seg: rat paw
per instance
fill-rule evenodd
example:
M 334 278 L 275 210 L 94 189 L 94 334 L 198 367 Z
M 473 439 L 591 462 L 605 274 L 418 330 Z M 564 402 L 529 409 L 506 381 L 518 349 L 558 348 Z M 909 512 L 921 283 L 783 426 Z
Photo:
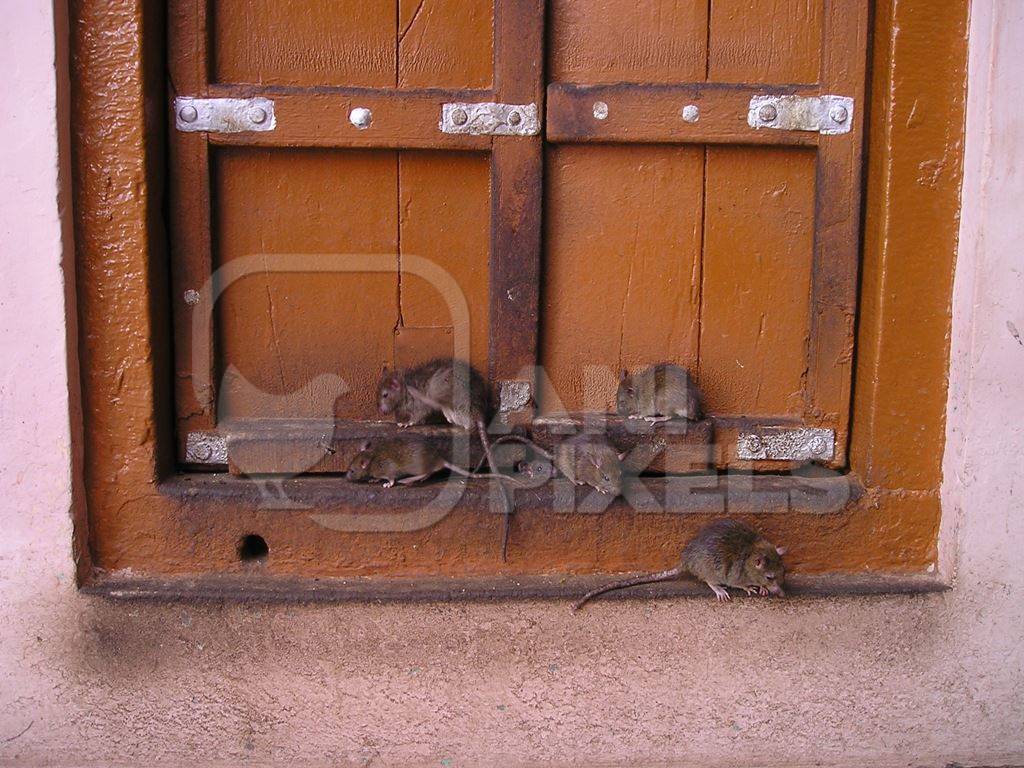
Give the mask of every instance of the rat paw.
M 709 584 L 709 586 L 715 594 L 718 601 L 727 601 L 731 599 L 731 596 L 728 591 L 724 587 L 714 584 Z

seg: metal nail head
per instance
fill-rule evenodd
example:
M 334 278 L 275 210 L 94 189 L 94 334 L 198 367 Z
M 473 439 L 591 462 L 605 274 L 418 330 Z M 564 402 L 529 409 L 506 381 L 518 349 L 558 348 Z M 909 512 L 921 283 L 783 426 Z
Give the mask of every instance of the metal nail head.
M 766 104 L 759 109 L 758 116 L 762 123 L 772 123 L 778 116 L 778 112 L 775 106 L 768 104 Z
M 179 116 L 182 121 L 186 123 L 190 123 L 195 122 L 198 118 L 198 113 L 195 107 L 191 105 L 185 105 L 179 112 Z
M 368 108 L 358 107 L 351 110 L 349 117 L 350 122 L 357 128 L 361 130 L 365 130 L 370 126 L 372 119 L 372 112 Z
M 682 118 L 685 122 L 694 123 L 698 121 L 700 115 L 699 108 L 695 105 L 691 104 L 685 106 L 681 111 Z
M 830 110 L 829 115 L 834 122 L 838 124 L 842 124 L 846 122 L 849 116 L 848 111 L 846 108 L 840 105 L 836 105 Z
M 514 111 L 509 114 L 507 121 L 510 126 L 517 126 L 521 121 L 521 116 L 518 112 Z
M 468 116 L 464 109 L 459 108 L 451 111 L 451 119 L 453 124 L 459 126 L 465 125 L 468 120 Z
M 600 101 L 596 101 L 593 106 L 593 114 L 596 119 L 600 120 L 604 120 L 608 117 L 609 109 L 607 103 Z
M 268 116 L 266 110 L 261 107 L 255 107 L 249 111 L 248 115 L 249 119 L 253 124 L 260 125 L 264 123 Z

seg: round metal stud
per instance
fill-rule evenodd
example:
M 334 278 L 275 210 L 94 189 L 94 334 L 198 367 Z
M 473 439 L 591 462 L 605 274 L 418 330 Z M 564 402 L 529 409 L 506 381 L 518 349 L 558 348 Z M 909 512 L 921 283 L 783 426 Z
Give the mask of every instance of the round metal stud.
M 848 111 L 843 105 L 837 105 L 832 107 L 829 113 L 830 118 L 837 124 L 842 124 L 846 122 L 849 116 Z
M 600 101 L 596 101 L 593 106 L 593 114 L 596 119 L 600 120 L 604 120 L 608 117 L 609 109 L 607 103 Z
M 351 110 L 349 117 L 350 122 L 357 128 L 361 130 L 367 129 L 370 125 L 372 121 L 372 112 L 368 108 L 358 107 Z
M 699 108 L 695 105 L 691 104 L 685 106 L 681 111 L 681 116 L 684 121 L 688 123 L 694 123 L 698 121 L 700 116 Z
M 468 116 L 465 110 L 458 108 L 452 111 L 451 116 L 452 123 L 457 126 L 461 126 L 466 124 L 468 120 Z
M 512 111 L 508 116 L 507 121 L 510 126 L 516 126 L 520 124 L 522 118 L 518 111 Z
M 825 439 L 819 436 L 820 437 L 815 437 L 810 441 L 809 448 L 812 455 L 817 456 L 823 456 L 827 450 L 827 443 Z
M 194 306 L 200 302 L 200 296 L 199 292 L 193 289 L 189 289 L 184 292 L 183 298 L 186 304 Z
M 776 120 L 778 116 L 778 113 L 776 107 L 770 104 L 762 105 L 758 112 L 758 117 L 762 123 L 770 123 Z
M 248 117 L 251 122 L 256 125 L 261 125 L 266 121 L 268 116 L 266 110 L 261 107 L 254 107 L 248 111 Z
M 186 123 L 190 123 L 195 122 L 198 118 L 198 112 L 194 105 L 186 105 L 180 109 L 179 116 L 182 121 Z
M 746 444 L 747 448 L 750 453 L 759 453 L 763 451 L 764 447 L 763 441 L 759 435 L 748 435 L 746 438 Z

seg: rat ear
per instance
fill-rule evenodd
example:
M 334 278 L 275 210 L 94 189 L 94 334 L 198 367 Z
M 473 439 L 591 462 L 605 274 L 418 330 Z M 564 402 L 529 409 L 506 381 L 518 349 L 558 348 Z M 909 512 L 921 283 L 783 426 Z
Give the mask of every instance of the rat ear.
M 780 556 L 785 555 L 787 551 L 787 547 L 776 547 L 776 553 Z
M 763 570 L 765 566 L 766 562 L 764 555 L 760 554 L 756 554 L 753 559 L 753 565 L 758 569 Z

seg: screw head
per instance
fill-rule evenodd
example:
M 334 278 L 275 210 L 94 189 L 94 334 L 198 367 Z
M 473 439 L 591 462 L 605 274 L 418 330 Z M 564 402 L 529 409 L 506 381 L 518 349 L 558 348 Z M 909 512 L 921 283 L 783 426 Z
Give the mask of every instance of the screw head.
M 465 125 L 468 120 L 468 116 L 465 110 L 456 107 L 451 114 L 451 119 L 454 125 L 459 126 Z
M 593 104 L 593 116 L 599 120 L 604 120 L 608 117 L 609 109 L 607 103 L 602 101 L 598 101 Z
M 516 111 L 512 111 L 509 115 L 507 121 L 510 126 L 516 126 L 520 124 L 522 118 L 520 114 Z
M 842 124 L 846 122 L 849 116 L 848 111 L 843 105 L 837 105 L 832 107 L 829 113 L 830 118 L 837 124 Z
M 268 116 L 266 110 L 261 107 L 254 107 L 248 111 L 248 118 L 253 124 L 260 125 L 266 121 Z
M 759 120 L 764 123 L 770 123 L 776 120 L 778 116 L 778 112 L 776 107 L 770 104 L 766 104 L 761 106 L 758 112 Z
M 699 119 L 700 113 L 699 108 L 695 105 L 691 104 L 685 106 L 681 111 L 681 116 L 684 121 L 690 123 L 696 123 Z
M 195 122 L 198 118 L 198 112 L 194 105 L 186 105 L 179 110 L 179 117 L 183 122 L 188 123 Z
M 358 107 L 351 110 L 349 117 L 351 124 L 361 130 L 367 129 L 370 125 L 372 121 L 372 112 L 368 108 Z

